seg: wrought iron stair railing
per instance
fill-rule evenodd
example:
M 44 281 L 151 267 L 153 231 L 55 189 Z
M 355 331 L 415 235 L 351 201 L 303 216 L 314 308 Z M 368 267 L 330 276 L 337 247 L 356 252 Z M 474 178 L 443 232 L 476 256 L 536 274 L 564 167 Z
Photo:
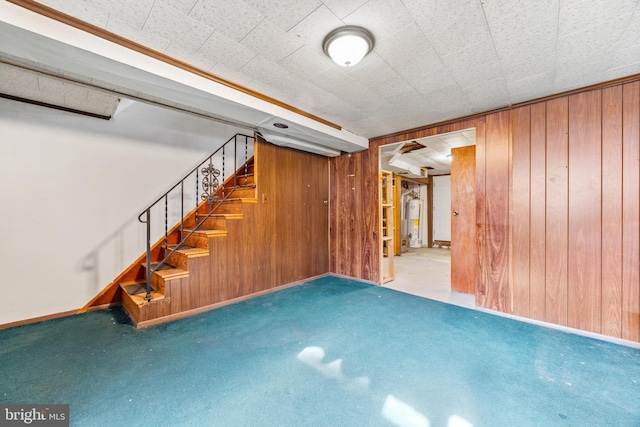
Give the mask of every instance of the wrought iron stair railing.
M 253 156 L 255 137 L 241 134 L 236 134 L 223 145 L 188 173 L 172 187 L 144 210 L 137 219 L 146 225 L 146 301 L 151 301 L 152 297 L 151 278 L 153 274 L 164 266 L 172 255 L 184 245 L 187 239 L 197 231 L 201 226 L 230 195 L 238 188 L 243 186 L 238 184 L 238 176 L 242 177 L 244 172 L 245 184 L 249 171 L 249 161 Z M 152 267 L 152 250 L 151 246 L 152 234 L 152 213 L 164 207 L 164 232 L 165 254 L 163 258 Z M 178 243 L 169 250 L 169 209 L 171 203 L 173 212 L 179 193 L 180 238 Z M 195 227 L 185 235 L 185 204 L 190 204 L 195 201 Z M 209 211 L 203 215 L 200 211 L 202 202 L 208 202 Z M 185 183 L 189 183 L 194 192 L 185 189 Z M 162 238 L 161 233 L 158 237 Z

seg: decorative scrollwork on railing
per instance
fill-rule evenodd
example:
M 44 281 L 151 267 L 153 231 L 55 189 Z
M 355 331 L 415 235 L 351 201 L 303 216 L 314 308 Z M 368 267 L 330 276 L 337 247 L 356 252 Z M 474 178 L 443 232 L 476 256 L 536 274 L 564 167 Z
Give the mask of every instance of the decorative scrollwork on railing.
M 208 200 L 210 204 L 220 198 L 215 194 L 219 186 L 218 176 L 220 175 L 220 170 L 215 168 L 211 164 L 206 167 L 201 169 L 202 177 L 202 185 L 203 193 L 200 198 L 203 200 Z

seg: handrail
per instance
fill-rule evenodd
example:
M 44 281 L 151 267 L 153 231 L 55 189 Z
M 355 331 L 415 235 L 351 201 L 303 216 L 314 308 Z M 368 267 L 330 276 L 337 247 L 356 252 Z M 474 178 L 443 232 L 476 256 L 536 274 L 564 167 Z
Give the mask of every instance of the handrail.
M 248 176 L 249 148 L 249 141 L 255 142 L 255 137 L 242 134 L 236 134 L 189 172 L 178 182 L 140 213 L 138 220 L 146 225 L 146 302 L 151 300 L 151 275 L 160 269 L 176 251 L 182 247 L 187 239 L 197 231 L 200 227 L 233 192 L 239 187 L 237 179 L 239 170 L 238 165 L 238 140 L 244 138 L 243 164 L 239 167 L 244 169 L 244 176 Z M 164 229 L 165 248 L 169 252 L 151 269 L 151 210 L 164 200 Z M 174 248 L 169 251 L 168 236 L 168 222 L 169 194 L 180 186 L 180 240 Z M 196 189 L 195 193 L 195 226 L 185 237 L 184 230 L 184 213 L 185 195 L 184 182 L 195 174 Z M 199 217 L 200 204 L 205 201 L 209 204 L 209 212 L 203 217 Z M 229 156 L 233 155 L 233 171 L 226 175 L 225 165 Z M 214 158 L 217 154 L 221 156 L 221 169 L 214 168 Z M 227 182 L 233 175 L 233 186 L 226 187 Z M 227 152 L 233 148 L 233 153 Z M 202 194 L 198 195 L 201 187 Z M 221 184 L 219 178 L 221 174 Z

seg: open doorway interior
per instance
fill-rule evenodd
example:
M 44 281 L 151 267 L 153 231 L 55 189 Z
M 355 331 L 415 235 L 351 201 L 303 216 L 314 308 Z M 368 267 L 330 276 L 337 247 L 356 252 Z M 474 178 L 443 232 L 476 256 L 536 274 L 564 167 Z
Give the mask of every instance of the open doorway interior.
M 395 186 L 394 211 L 395 220 L 394 257 L 394 278 L 384 283 L 385 287 L 445 302 L 471 307 L 475 305 L 473 295 L 461 294 L 451 291 L 451 264 L 456 261 L 451 259 L 451 218 L 452 214 L 451 197 L 451 151 L 461 147 L 475 145 L 475 128 L 461 131 L 380 146 L 380 171 L 392 172 Z

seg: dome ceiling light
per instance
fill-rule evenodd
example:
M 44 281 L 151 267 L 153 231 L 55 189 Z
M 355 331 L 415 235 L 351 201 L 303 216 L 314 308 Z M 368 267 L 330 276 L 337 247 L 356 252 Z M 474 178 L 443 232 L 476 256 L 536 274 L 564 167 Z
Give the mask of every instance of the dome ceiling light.
M 364 28 L 357 26 L 343 26 L 332 31 L 326 36 L 323 42 L 323 49 L 326 55 L 330 57 L 333 61 L 342 66 L 348 67 L 356 64 L 374 48 L 374 37 L 371 32 Z

